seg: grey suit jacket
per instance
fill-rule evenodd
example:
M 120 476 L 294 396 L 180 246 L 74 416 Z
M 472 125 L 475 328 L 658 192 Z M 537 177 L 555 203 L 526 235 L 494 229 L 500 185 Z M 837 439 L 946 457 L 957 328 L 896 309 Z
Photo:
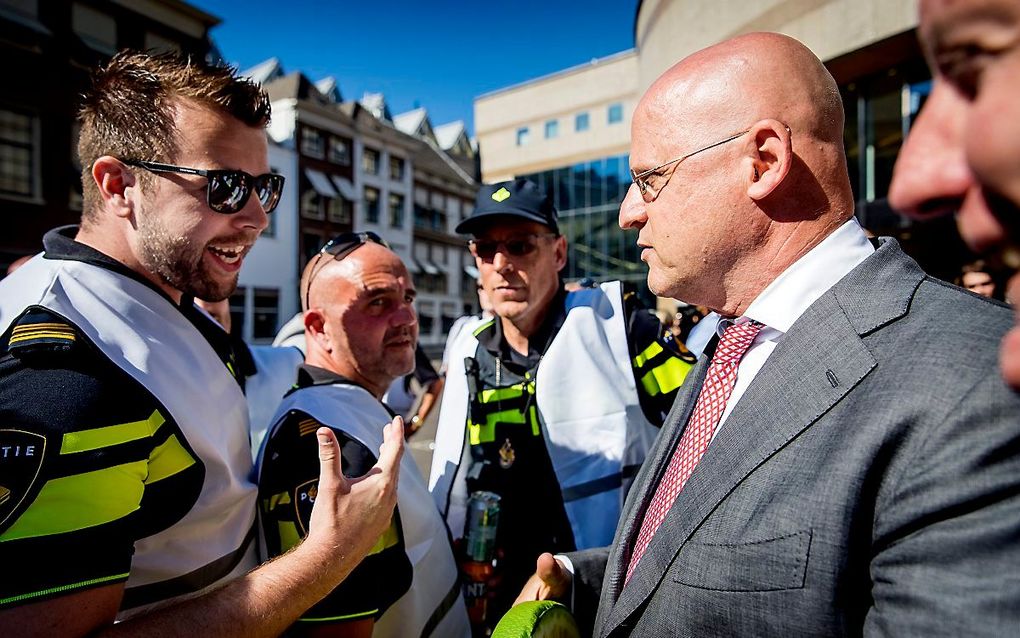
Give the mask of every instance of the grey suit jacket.
M 582 622 L 594 620 L 595 636 L 671 636 L 1020 635 L 1020 400 L 1000 379 L 997 362 L 998 343 L 1013 321 L 1008 309 L 926 276 L 893 240 L 884 239 L 878 250 L 812 305 L 784 337 L 722 427 L 651 542 L 627 587 L 623 582 L 630 551 L 644 511 L 688 419 L 704 377 L 707 357 L 692 372 L 630 492 L 612 548 L 568 554 L 575 566 L 575 612 Z

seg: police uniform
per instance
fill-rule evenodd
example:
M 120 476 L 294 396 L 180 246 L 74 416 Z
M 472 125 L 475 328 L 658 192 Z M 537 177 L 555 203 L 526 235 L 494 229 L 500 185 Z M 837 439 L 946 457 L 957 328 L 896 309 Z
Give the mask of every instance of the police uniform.
M 347 578 L 324 599 L 303 615 L 298 623 L 313 626 L 370 618 L 375 619 L 374 637 L 422 636 L 455 637 L 471 634 L 457 576 L 457 569 L 446 529 L 409 454 L 402 459 L 397 504 L 390 528 L 382 535 L 369 554 Z M 266 559 L 282 554 L 306 536 L 317 489 L 319 472 L 316 430 L 323 425 L 333 428 L 340 444 L 343 470 L 348 477 L 364 476 L 378 460 L 374 452 L 382 442 L 382 430 L 394 414 L 364 388 L 328 370 L 302 364 L 294 389 L 283 399 L 259 456 L 259 504 Z
M 455 538 L 465 534 L 465 504 L 473 491 L 493 491 L 501 496 L 497 546 L 502 552 L 504 579 L 490 619 L 506 610 L 532 572 L 539 553 L 568 551 L 610 544 L 625 493 L 695 358 L 679 354 L 664 338 L 663 326 L 630 295 L 624 296 L 618 281 L 590 289 L 557 293 L 541 326 L 528 338 L 529 352 L 521 355 L 507 344 L 499 318 L 480 320 L 460 332 L 451 352 L 430 478 L 430 489 Z M 530 182 L 521 180 L 482 187 L 473 217 L 506 214 L 541 222 L 556 229 L 555 210 Z M 518 208 L 507 207 L 519 199 Z
M 254 530 L 255 496 L 247 434 L 246 408 L 228 336 L 185 296 L 178 305 L 147 280 L 110 257 L 73 240 L 75 226 L 48 232 L 44 239 L 45 251 L 0 283 L 0 559 L 6 576 L 0 580 L 0 606 L 26 604 L 111 583 L 127 583 L 120 618 L 179 596 L 189 596 L 237 576 L 255 566 Z

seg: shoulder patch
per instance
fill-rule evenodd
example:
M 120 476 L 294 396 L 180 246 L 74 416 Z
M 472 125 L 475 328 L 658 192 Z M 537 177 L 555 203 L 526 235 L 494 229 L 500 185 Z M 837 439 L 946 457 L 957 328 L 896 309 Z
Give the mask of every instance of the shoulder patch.
M 77 329 L 64 318 L 44 308 L 36 306 L 28 309 L 20 318 L 15 321 L 10 331 L 6 347 L 13 354 L 19 355 L 38 351 L 53 352 L 71 350 L 78 339 Z
M 15 428 L 0 428 L 0 504 L 0 532 L 4 531 L 13 520 L 12 516 L 30 493 L 39 475 L 46 447 L 46 438 L 39 434 Z

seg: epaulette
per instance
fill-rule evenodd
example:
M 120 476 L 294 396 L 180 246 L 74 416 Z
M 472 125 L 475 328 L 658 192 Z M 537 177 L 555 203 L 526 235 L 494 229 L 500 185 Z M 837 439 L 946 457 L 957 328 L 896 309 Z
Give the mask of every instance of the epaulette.
M 6 349 L 16 356 L 47 352 L 65 352 L 71 350 L 79 339 L 77 329 L 64 318 L 42 307 L 32 306 L 14 322 L 8 334 Z

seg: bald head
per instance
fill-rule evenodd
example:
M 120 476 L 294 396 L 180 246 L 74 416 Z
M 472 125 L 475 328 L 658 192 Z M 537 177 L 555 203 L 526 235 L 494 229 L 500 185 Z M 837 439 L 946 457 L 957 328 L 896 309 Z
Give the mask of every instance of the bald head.
M 837 84 L 821 62 L 809 49 L 795 39 L 777 33 L 753 33 L 744 35 L 696 52 L 675 65 L 654 82 L 643 98 L 635 116 L 668 121 L 677 117 L 730 123 L 734 133 L 758 120 L 771 118 L 783 122 L 798 134 L 842 146 L 844 114 Z
M 853 202 L 843 146 L 843 108 L 837 84 L 816 56 L 797 40 L 779 34 L 754 32 L 696 52 L 673 66 L 652 84 L 639 103 L 632 118 L 631 168 L 639 177 L 621 206 L 620 226 L 639 230 L 638 244 L 646 249 L 641 258 L 649 264 L 649 287 L 657 294 L 709 307 L 726 315 L 738 315 L 773 279 L 852 216 Z
M 306 363 L 332 371 L 361 385 L 380 398 L 393 379 L 412 371 L 418 334 L 417 317 L 414 307 L 415 291 L 406 267 L 395 253 L 379 244 L 365 242 L 338 261 L 328 254 L 311 261 L 302 278 L 308 301 L 304 316 L 307 347 Z

